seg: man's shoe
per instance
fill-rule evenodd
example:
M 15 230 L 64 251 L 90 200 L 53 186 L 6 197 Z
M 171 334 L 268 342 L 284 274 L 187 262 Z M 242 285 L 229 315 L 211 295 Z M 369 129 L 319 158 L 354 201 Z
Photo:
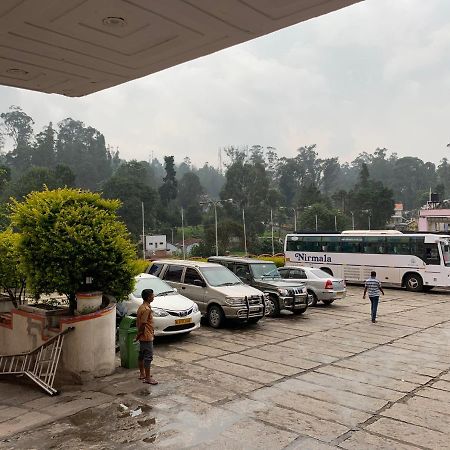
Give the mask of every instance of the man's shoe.
M 376 323 L 376 319 L 372 319 L 372 323 Z

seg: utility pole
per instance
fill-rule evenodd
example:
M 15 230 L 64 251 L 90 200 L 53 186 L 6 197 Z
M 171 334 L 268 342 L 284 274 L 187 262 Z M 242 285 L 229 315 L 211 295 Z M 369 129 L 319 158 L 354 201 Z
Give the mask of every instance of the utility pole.
M 141 202 L 142 214 L 142 238 L 143 254 L 143 258 L 144 260 L 146 256 L 145 251 L 145 225 L 144 206 L 144 202 Z
M 271 225 L 271 235 L 272 253 L 272 257 L 274 254 L 274 235 L 273 218 L 273 212 L 271 207 L 270 211 Z
M 185 209 L 181 208 L 181 214 L 182 232 L 182 244 L 183 260 L 187 259 L 186 258 L 185 245 L 185 241 L 184 224 L 184 210 Z
M 245 214 L 245 210 L 243 207 L 242 212 L 243 225 L 244 239 L 244 244 L 245 256 L 247 256 L 247 246 L 246 231 Z
M 214 207 L 215 227 L 215 238 L 216 256 L 218 256 L 218 230 L 217 209 L 217 205 L 227 202 L 233 202 L 233 199 L 229 199 L 213 201 L 215 200 L 209 200 L 201 202 L 200 201 L 200 205 L 213 205 Z

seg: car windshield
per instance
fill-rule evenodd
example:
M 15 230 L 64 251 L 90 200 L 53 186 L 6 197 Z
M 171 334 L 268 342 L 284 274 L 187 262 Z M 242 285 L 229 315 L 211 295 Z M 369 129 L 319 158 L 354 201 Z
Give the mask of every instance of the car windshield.
M 330 275 L 326 272 L 320 269 L 314 269 L 310 270 L 310 273 L 319 278 L 330 278 Z
M 450 247 L 448 242 L 446 241 L 441 241 L 440 244 L 442 252 L 444 264 L 445 266 L 450 267 Z
M 229 286 L 234 285 L 243 284 L 241 280 L 232 272 L 228 269 L 222 266 L 215 267 L 206 267 L 200 268 L 200 271 L 210 286 Z
M 134 297 L 138 298 L 142 298 L 142 291 L 145 289 L 152 289 L 155 296 L 170 295 L 175 293 L 174 289 L 164 281 L 158 278 L 139 278 L 136 283 L 133 293 Z
M 254 278 L 281 278 L 276 266 L 274 263 L 266 263 L 262 264 L 260 263 L 258 264 L 250 264 L 250 265 Z

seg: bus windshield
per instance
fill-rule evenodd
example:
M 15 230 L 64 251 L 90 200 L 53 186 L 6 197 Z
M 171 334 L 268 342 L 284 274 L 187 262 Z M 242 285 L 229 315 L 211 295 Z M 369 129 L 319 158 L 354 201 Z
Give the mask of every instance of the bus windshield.
M 440 241 L 440 245 L 442 253 L 444 264 L 445 266 L 450 267 L 450 247 L 448 242 L 446 241 Z

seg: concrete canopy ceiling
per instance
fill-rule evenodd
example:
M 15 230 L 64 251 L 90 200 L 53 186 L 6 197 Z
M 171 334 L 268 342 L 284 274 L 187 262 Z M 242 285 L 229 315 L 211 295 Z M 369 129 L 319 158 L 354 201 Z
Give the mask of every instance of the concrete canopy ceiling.
M 362 0 L 0 0 L 0 84 L 68 96 L 81 96 L 129 81 L 255 38 L 308 19 L 348 6 Z

